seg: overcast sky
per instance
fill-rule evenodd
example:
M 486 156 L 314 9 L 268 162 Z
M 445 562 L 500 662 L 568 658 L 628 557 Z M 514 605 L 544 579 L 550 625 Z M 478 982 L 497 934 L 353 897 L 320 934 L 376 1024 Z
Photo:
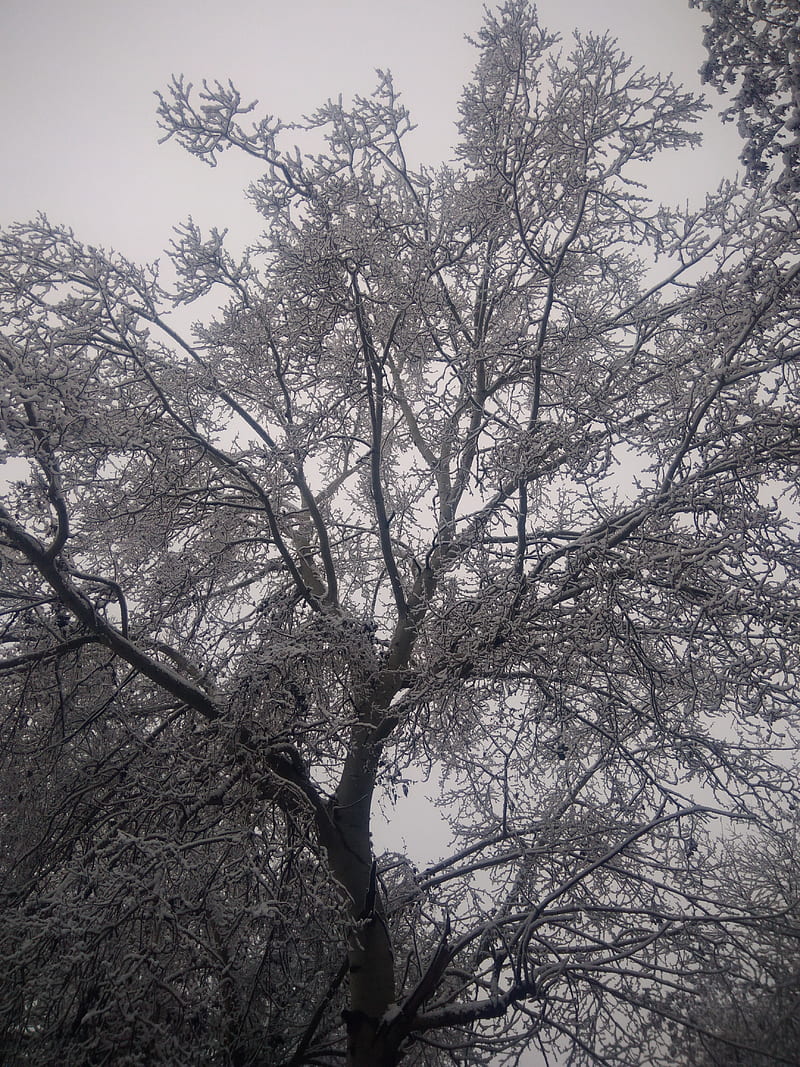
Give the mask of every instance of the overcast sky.
M 2 0 L 0 7 L 0 91 L 3 100 L 0 226 L 44 211 L 52 221 L 68 224 L 87 242 L 113 247 L 136 259 L 155 259 L 169 240 L 172 226 L 191 214 L 201 226 L 229 226 L 236 246 L 243 247 L 258 230 L 258 222 L 241 190 L 256 173 L 254 162 L 227 155 L 214 171 L 187 155 L 173 142 L 159 146 L 153 91 L 166 85 L 172 73 L 181 73 L 196 83 L 205 78 L 232 79 L 245 98 L 258 98 L 262 109 L 291 122 L 329 97 L 371 91 L 376 67 L 390 69 L 419 128 L 412 147 L 426 163 L 449 159 L 458 96 L 474 62 L 474 51 L 463 38 L 481 25 L 481 0 L 345 0 L 338 4 L 315 0 L 85 0 Z M 539 5 L 541 23 L 570 37 L 572 29 L 611 31 L 637 63 L 674 74 L 690 88 L 700 86 L 696 71 L 702 61 L 702 17 L 683 0 L 542 1 Z M 720 137 L 716 119 L 709 121 L 710 147 L 653 170 L 658 195 L 664 199 L 693 197 L 735 168 L 739 142 L 729 126 Z
M 260 109 L 292 122 L 330 97 L 368 94 L 375 85 L 374 68 L 390 69 L 418 128 L 411 152 L 429 164 L 450 159 L 459 94 L 476 57 L 463 35 L 476 32 L 484 16 L 481 0 L 109 0 L 0 0 L 0 226 L 45 212 L 52 222 L 69 225 L 87 242 L 115 248 L 136 260 L 154 260 L 169 242 L 172 226 L 191 215 L 203 227 L 230 227 L 235 249 L 258 236 L 259 220 L 244 198 L 243 187 L 258 174 L 255 162 L 226 155 L 214 170 L 185 154 L 174 142 L 159 146 L 153 93 L 180 72 L 195 83 L 208 79 L 232 80 L 246 99 L 260 99 Z M 703 60 L 702 16 L 683 0 L 543 0 L 538 5 L 541 23 L 569 38 L 572 30 L 611 31 L 639 66 L 674 74 L 687 88 L 699 90 L 698 69 Z M 673 201 L 694 200 L 736 170 L 739 145 L 734 129 L 718 124 L 719 97 L 709 94 L 715 108 L 706 122 L 706 149 L 661 159 L 653 169 L 653 189 L 659 198 Z M 446 851 L 449 837 L 433 809 L 413 790 L 411 799 L 400 802 L 391 834 L 377 821 L 376 847 L 397 847 L 406 836 L 412 855 L 421 865 Z
M 153 93 L 178 72 L 196 83 L 204 78 L 234 81 L 244 97 L 260 99 L 262 109 L 291 122 L 328 98 L 372 91 L 375 67 L 390 69 L 419 128 L 412 147 L 426 163 L 449 159 L 460 92 L 476 57 L 464 36 L 480 27 L 483 6 L 480 0 L 350 0 L 337 4 L 314 0 L 77 0 L 0 0 L 0 93 L 4 102 L 1 121 L 0 226 L 44 211 L 52 221 L 69 225 L 87 242 L 115 248 L 136 260 L 154 260 L 169 242 L 172 226 L 190 215 L 203 227 L 230 227 L 235 249 L 259 235 L 259 220 L 242 195 L 244 186 L 258 174 L 255 162 L 227 154 L 213 171 L 185 153 L 173 142 L 159 146 Z M 638 65 L 675 74 L 688 88 L 699 89 L 697 70 L 703 60 L 702 17 L 683 0 L 542 1 L 538 6 L 542 24 L 569 37 L 574 28 L 613 33 Z M 734 131 L 715 120 L 720 101 L 713 93 L 706 148 L 661 161 L 652 171 L 657 196 L 666 200 L 694 199 L 736 169 L 739 144 Z M 400 805 L 394 831 L 407 834 L 419 863 L 439 855 L 448 843 L 433 811 L 425 811 L 418 797 Z M 386 837 L 378 845 L 400 844 Z

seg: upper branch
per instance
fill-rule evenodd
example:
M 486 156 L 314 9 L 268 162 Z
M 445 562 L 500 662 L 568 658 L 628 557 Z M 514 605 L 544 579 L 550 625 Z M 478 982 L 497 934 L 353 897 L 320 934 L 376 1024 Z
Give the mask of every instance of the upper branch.
M 388 574 L 396 606 L 400 617 L 404 618 L 407 612 L 407 605 L 404 591 L 393 552 L 390 528 L 390 518 L 387 514 L 382 481 L 382 465 L 384 394 L 383 371 L 365 314 L 362 296 L 355 271 L 350 272 L 357 325 L 364 358 L 372 437 L 370 459 L 371 485 L 382 555 Z
M 326 580 L 326 591 L 323 598 L 325 603 L 335 605 L 338 599 L 338 583 L 327 528 L 313 493 L 308 484 L 300 462 L 295 466 L 288 465 L 274 439 L 267 429 L 219 383 L 215 381 L 215 388 L 219 397 L 243 420 L 277 457 L 297 488 L 317 534 Z M 200 366 L 211 375 L 211 370 L 194 347 L 190 345 L 165 322 L 161 316 L 150 316 L 152 320 Z

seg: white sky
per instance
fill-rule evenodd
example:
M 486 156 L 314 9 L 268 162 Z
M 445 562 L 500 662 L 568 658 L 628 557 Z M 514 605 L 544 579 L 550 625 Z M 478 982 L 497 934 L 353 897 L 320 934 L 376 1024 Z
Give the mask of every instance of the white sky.
M 203 228 L 230 226 L 234 247 L 244 247 L 258 232 L 258 219 L 244 199 L 242 188 L 257 174 L 256 163 L 227 154 L 214 171 L 184 153 L 174 141 L 159 147 L 153 91 L 166 86 L 173 72 L 194 81 L 231 78 L 247 99 L 259 98 L 262 109 L 291 122 L 330 97 L 372 91 L 375 67 L 390 68 L 419 128 L 413 145 L 426 163 L 449 158 L 458 97 L 474 61 L 474 51 L 463 38 L 481 25 L 483 4 L 477 0 L 343 0 L 338 4 L 307 0 L 0 0 L 0 96 L 4 103 L 0 124 L 0 226 L 44 211 L 53 222 L 69 224 L 86 242 L 111 246 L 137 260 L 156 258 L 169 241 L 172 226 L 191 214 Z M 611 31 L 637 63 L 674 74 L 689 87 L 698 87 L 697 69 L 703 58 L 701 16 L 688 8 L 688 0 L 541 1 L 538 6 L 542 23 L 569 36 L 573 28 Z M 658 167 L 657 194 L 663 199 L 685 200 L 734 170 L 739 141 L 729 126 L 720 138 L 716 119 L 710 119 L 710 148 Z
M 112 247 L 138 261 L 156 259 L 171 239 L 171 227 L 191 214 L 202 227 L 230 227 L 233 247 L 240 249 L 259 235 L 259 219 L 244 197 L 244 186 L 258 174 L 256 162 L 227 153 L 215 170 L 203 165 L 172 142 L 159 146 L 153 91 L 165 87 L 174 72 L 194 81 L 231 78 L 246 98 L 261 101 L 257 114 L 267 111 L 291 122 L 332 96 L 370 93 L 375 83 L 374 68 L 390 69 L 419 129 L 411 148 L 428 164 L 449 158 L 460 92 L 476 57 L 463 35 L 476 32 L 482 20 L 482 0 L 343 0 L 339 5 L 311 0 L 0 0 L 0 144 L 0 227 L 44 211 L 53 222 L 69 225 L 87 242 Z M 688 8 L 688 0 L 571 0 L 541 0 L 538 6 L 542 24 L 569 37 L 574 28 L 613 33 L 638 65 L 672 73 L 690 89 L 699 89 L 698 68 L 703 59 L 701 14 Z M 697 197 L 736 169 L 740 143 L 732 127 L 721 128 L 716 116 L 720 99 L 713 93 L 705 149 L 664 157 L 651 168 L 655 195 L 671 202 Z M 404 836 L 420 864 L 437 857 L 447 848 L 449 834 L 415 789 L 392 813 L 392 830 L 376 825 L 376 845 L 396 848 Z
M 390 69 L 418 127 L 412 147 L 427 164 L 448 159 L 455 134 L 456 104 L 476 57 L 463 35 L 477 31 L 484 9 L 479 0 L 147 0 L 0 0 L 0 227 L 44 211 L 52 222 L 70 225 L 81 239 L 115 249 L 138 261 L 156 259 L 170 240 L 172 226 L 192 215 L 201 228 L 230 226 L 233 248 L 241 248 L 259 234 L 259 219 L 243 197 L 244 186 L 258 174 L 256 163 L 227 154 L 213 171 L 170 142 L 159 147 L 153 93 L 180 72 L 196 84 L 204 79 L 232 80 L 245 98 L 260 100 L 256 114 L 268 112 L 291 122 L 332 96 L 370 93 L 375 83 L 374 68 Z M 612 32 L 639 66 L 674 74 L 689 89 L 699 90 L 697 70 L 703 60 L 702 15 L 688 9 L 688 0 L 539 0 L 541 24 L 568 37 L 574 29 Z M 720 99 L 712 92 L 705 149 L 662 160 L 652 170 L 654 193 L 664 201 L 694 199 L 735 171 L 740 144 L 734 130 L 715 119 Z M 390 832 L 376 820 L 376 846 L 397 847 L 405 837 L 420 865 L 446 851 L 448 838 L 436 811 L 417 795 L 397 804 Z

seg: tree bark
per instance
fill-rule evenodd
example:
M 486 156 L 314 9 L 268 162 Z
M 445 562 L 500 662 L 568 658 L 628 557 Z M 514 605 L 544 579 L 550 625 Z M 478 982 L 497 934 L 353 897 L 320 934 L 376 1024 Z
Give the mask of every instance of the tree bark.
M 377 889 L 375 867 L 370 838 L 370 818 L 377 766 L 382 744 L 376 737 L 376 730 L 362 722 L 352 729 L 350 749 L 337 792 L 325 843 L 333 874 L 346 893 L 352 923 L 348 941 L 349 1009 L 344 1013 L 348 1035 L 348 1067 L 373 1067 L 396 1064 L 396 1053 L 385 1047 L 388 1035 L 381 1033 L 381 1021 L 395 994 L 393 951 L 382 902 Z

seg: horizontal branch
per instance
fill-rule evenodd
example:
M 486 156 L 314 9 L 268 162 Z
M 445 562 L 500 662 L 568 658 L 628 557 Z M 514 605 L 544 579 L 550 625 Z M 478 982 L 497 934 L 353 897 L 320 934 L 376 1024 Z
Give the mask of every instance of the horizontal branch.
M 80 636 L 50 647 L 18 656 L 0 660 L 0 672 L 9 672 L 46 661 L 47 659 L 58 658 L 82 647 L 87 644 L 95 642 L 96 638 L 92 636 Z
M 505 1015 L 510 1007 L 522 1001 L 536 997 L 538 993 L 534 983 L 521 982 L 514 985 L 502 994 L 472 1002 L 463 1003 L 421 1014 L 416 1017 L 411 1028 L 411 1033 L 420 1033 L 435 1029 L 465 1025 L 479 1021 L 499 1018 Z

